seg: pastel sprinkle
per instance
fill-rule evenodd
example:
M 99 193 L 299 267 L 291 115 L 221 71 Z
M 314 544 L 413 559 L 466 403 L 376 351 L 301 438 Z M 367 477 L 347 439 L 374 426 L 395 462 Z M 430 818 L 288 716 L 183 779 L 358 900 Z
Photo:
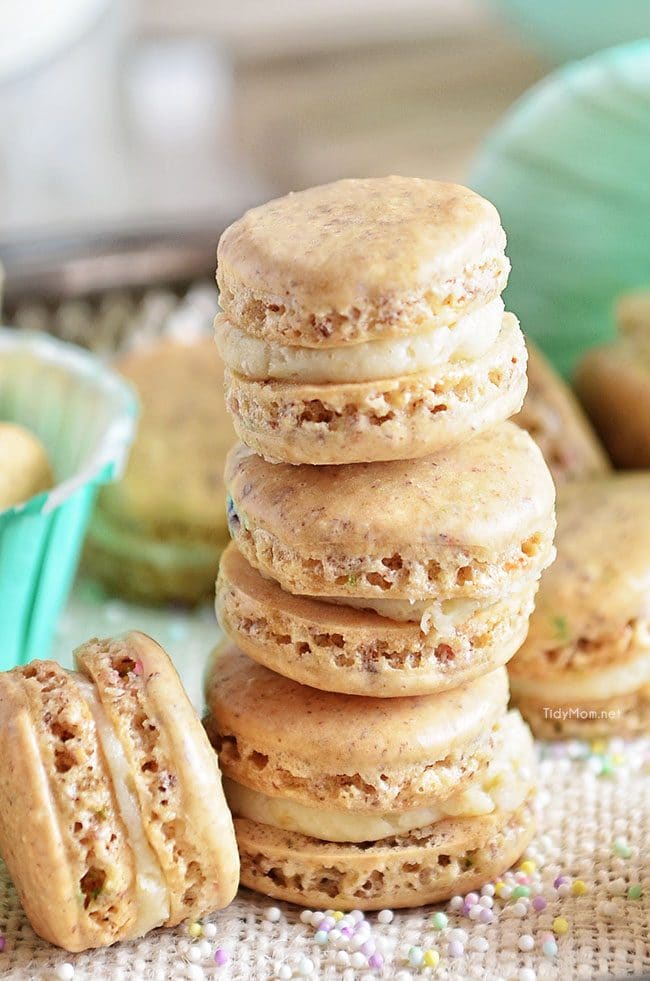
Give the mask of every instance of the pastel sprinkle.
M 378 922 L 384 924 L 390 924 L 394 918 L 394 914 L 392 910 L 388 909 L 383 909 L 378 914 Z
M 212 923 L 206 923 L 203 927 L 203 935 L 208 939 L 215 939 L 217 932 L 217 928 L 216 924 Z
M 369 957 L 368 962 L 369 967 L 379 969 L 383 968 L 384 960 L 382 955 L 378 953 L 374 953 Z M 426 954 L 425 957 L 426 960 Z
M 614 841 L 612 849 L 614 854 L 619 857 L 627 859 L 631 857 L 632 850 L 624 838 L 618 838 Z
M 366 956 L 359 951 L 355 951 L 351 956 L 350 961 L 352 968 L 362 968 L 366 966 L 368 962 Z
M 418 967 L 422 966 L 424 959 L 424 954 L 421 948 L 413 945 L 408 952 L 408 962 L 411 967 Z
M 555 917 L 552 923 L 552 928 L 555 934 L 561 935 L 566 934 L 569 928 L 569 923 L 565 918 L 561 917 Z
M 282 916 L 281 910 L 276 907 L 270 907 L 265 910 L 264 916 L 266 920 L 270 922 L 275 923 L 279 922 Z
M 480 913 L 479 917 L 479 921 L 484 924 L 490 924 L 494 922 L 494 914 L 491 909 L 483 908 Z
M 536 869 L 536 863 L 531 860 L 524 860 L 520 866 L 520 870 L 526 875 L 531 875 Z
M 464 953 L 464 945 L 460 941 L 456 940 L 452 940 L 448 945 L 448 953 L 450 957 L 461 957 Z
M 547 902 L 543 896 L 539 895 L 535 896 L 532 902 L 532 905 L 536 912 L 540 912 L 547 908 Z
M 314 962 L 310 959 L 306 957 L 302 957 L 299 961 L 296 970 L 299 977 L 306 977 L 312 975 L 314 972 Z
M 64 962 L 58 966 L 56 972 L 56 977 L 62 981 L 71 981 L 75 974 L 74 966 L 68 962 Z
M 512 898 L 516 900 L 523 897 L 529 897 L 530 893 L 529 887 L 525 885 L 517 885 L 512 891 Z
M 571 893 L 576 896 L 585 895 L 589 891 L 587 886 L 585 882 L 580 879 L 576 879 L 573 883 L 571 887 Z
M 561 875 L 555 879 L 553 884 L 555 889 L 557 889 L 564 884 L 568 884 L 569 880 L 566 876 Z
M 324 944 L 328 942 L 329 938 L 328 932 L 320 930 L 315 933 L 314 937 L 314 941 L 319 944 Z
M 333 913 L 333 917 L 336 922 L 340 921 L 344 917 L 344 913 L 341 911 L 336 911 Z
M 5 950 L 6 946 L 6 941 L 4 937 L 5 936 L 0 935 L 0 953 L 1 953 Z
M 440 958 L 439 952 L 434 948 L 430 948 L 426 950 L 425 949 L 423 961 L 426 967 L 436 968 L 439 964 Z
M 466 895 L 464 902 L 465 902 L 465 905 L 470 906 L 474 905 L 479 902 L 479 898 L 478 893 L 472 892 Z
M 519 937 L 518 944 L 520 950 L 526 952 L 531 951 L 534 947 L 535 942 L 533 937 L 529 934 L 524 934 Z
M 223 948 L 217 948 L 214 954 L 214 961 L 217 966 L 221 966 L 225 965 L 228 961 L 229 957 L 228 952 Z
M 194 938 L 197 938 L 202 935 L 203 930 L 202 926 L 199 922 L 193 921 L 188 926 L 188 934 Z
M 542 946 L 542 951 L 544 955 L 549 958 L 553 958 L 557 956 L 558 948 L 556 943 L 554 940 L 550 940 L 546 939 Z
M 431 923 L 434 928 L 438 930 L 443 930 L 448 924 L 448 919 L 447 915 L 443 912 L 437 912 L 433 914 L 431 919 Z
M 627 894 L 628 899 L 636 900 L 642 897 L 643 892 L 641 884 L 634 884 L 629 887 Z

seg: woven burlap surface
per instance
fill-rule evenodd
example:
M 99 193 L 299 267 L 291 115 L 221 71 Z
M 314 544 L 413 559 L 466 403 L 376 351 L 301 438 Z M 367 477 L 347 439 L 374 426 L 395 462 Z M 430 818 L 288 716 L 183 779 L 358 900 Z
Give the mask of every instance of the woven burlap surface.
M 29 927 L 4 869 L 0 873 L 0 932 L 5 938 L 5 950 L 0 955 L 0 977 L 27 979 L 53 978 L 64 961 L 73 965 L 77 979 L 164 979 L 196 977 L 255 980 L 279 977 L 282 966 L 309 971 L 300 958 L 313 962 L 311 977 L 368 978 L 423 977 L 480 978 L 526 978 L 521 969 L 532 969 L 538 978 L 558 979 L 631 976 L 650 971 L 650 742 L 637 742 L 615 747 L 613 772 L 601 775 L 601 757 L 577 746 L 573 749 L 585 757 L 572 760 L 565 749 L 543 748 L 540 766 L 539 828 L 536 843 L 548 909 L 519 918 L 512 913 L 512 905 L 495 900 L 496 923 L 482 926 L 459 914 L 450 914 L 450 927 L 461 926 L 469 933 L 463 956 L 448 958 L 446 932 L 436 932 L 430 924 L 431 908 L 396 913 L 392 924 L 379 924 L 376 914 L 368 914 L 374 938 L 386 937 L 384 967 L 380 971 L 336 965 L 336 947 L 331 944 L 321 948 L 314 940 L 315 927 L 300 922 L 300 909 L 281 904 L 281 919 L 275 924 L 264 917 L 272 902 L 243 889 L 229 909 L 209 918 L 218 932 L 209 940 L 210 952 L 196 965 L 187 957 L 188 928 L 155 932 L 142 941 L 80 955 L 68 955 L 39 940 Z M 409 946 L 434 947 L 443 955 L 437 970 L 410 968 L 403 955 Z M 559 914 L 569 922 L 568 933 L 558 938 L 558 954 L 552 961 L 543 955 L 541 937 Z M 552 881 L 560 874 L 584 880 L 588 888 L 586 895 L 559 897 Z M 612 843 L 624 837 L 632 852 L 628 859 L 615 856 Z M 517 945 L 523 933 L 535 938 L 535 950 L 523 954 Z M 211 953 L 219 947 L 230 955 L 226 965 L 216 968 Z M 490 945 L 485 953 L 471 950 L 471 939 L 483 936 Z M 628 885 L 640 884 L 644 891 L 640 899 L 627 899 Z

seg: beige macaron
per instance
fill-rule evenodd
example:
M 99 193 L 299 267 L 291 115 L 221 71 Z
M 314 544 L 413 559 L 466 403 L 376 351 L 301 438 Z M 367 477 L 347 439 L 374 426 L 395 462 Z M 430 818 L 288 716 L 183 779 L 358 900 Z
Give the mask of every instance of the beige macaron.
M 518 857 L 533 830 L 529 808 L 533 787 L 533 762 L 530 735 L 517 713 L 506 714 L 507 678 L 502 668 L 442 695 L 386 700 L 317 691 L 282 677 L 253 662 L 231 644 L 217 652 L 207 683 L 207 730 L 219 755 L 242 857 L 242 883 L 268 895 L 303 904 L 333 905 L 337 908 L 375 908 L 384 905 L 416 905 L 441 899 L 501 872 Z
M 611 468 L 608 458 L 575 395 L 542 354 L 528 339 L 528 390 L 521 410 L 512 420 L 530 433 L 540 448 L 557 485 L 576 479 L 582 479 L 608 472 Z
M 51 488 L 55 481 L 46 451 L 39 439 L 28 429 L 12 423 L 0 422 L 0 511 L 24 502 L 33 496 Z
M 319 468 L 270 464 L 241 446 L 232 450 L 226 466 L 230 531 L 240 554 L 230 548 L 217 584 L 217 611 L 222 626 L 252 658 L 300 682 L 335 691 L 382 696 L 431 693 L 453 687 L 504 663 L 523 641 L 539 577 L 553 557 L 554 489 L 548 469 L 530 436 L 509 422 L 454 448 L 421 460 Z
M 579 364 L 575 378 L 575 388 L 586 411 L 616 467 L 633 469 L 650 468 L 650 290 L 621 297 L 616 312 L 619 336 L 611 342 L 588 351 Z
M 217 761 L 167 654 L 150 638 L 137 632 L 118 639 L 92 640 L 75 651 L 77 672 L 67 672 L 55 662 L 41 660 L 0 675 L 0 850 L 34 930 L 43 938 L 72 952 L 143 936 L 154 927 L 171 926 L 228 905 L 238 888 L 238 859 L 231 818 L 225 803 Z
M 222 474 L 226 452 L 236 439 L 222 397 L 223 368 L 211 336 L 186 342 L 167 339 L 137 349 L 119 359 L 118 370 L 134 385 L 141 402 L 141 419 L 124 478 L 102 489 L 89 531 L 86 553 L 86 570 L 110 591 L 142 602 L 178 601 L 192 604 L 207 599 L 212 593 L 219 556 L 227 540 Z
M 618 474 L 568 485 L 558 493 L 557 561 L 543 575 L 527 640 L 509 665 L 513 699 L 538 735 L 545 737 L 561 737 L 627 734 L 650 732 L 650 473 Z
M 223 312 L 215 321 L 217 340 L 225 365 L 226 400 L 241 440 L 270 461 L 323 464 L 416 458 L 451 445 L 512 415 L 520 408 L 525 391 L 526 348 L 515 317 L 505 313 L 500 297 L 509 271 L 504 235 L 496 208 L 466 187 L 413 178 L 389 177 L 360 180 L 350 179 L 292 194 L 247 212 L 224 233 L 219 244 L 217 273 Z

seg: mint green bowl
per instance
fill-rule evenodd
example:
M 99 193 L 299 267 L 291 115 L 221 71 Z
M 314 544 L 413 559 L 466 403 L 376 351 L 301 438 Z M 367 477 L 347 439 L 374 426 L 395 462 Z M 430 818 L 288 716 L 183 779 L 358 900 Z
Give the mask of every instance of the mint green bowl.
M 89 515 L 99 485 L 120 476 L 135 430 L 138 404 L 130 387 L 92 355 L 76 347 L 36 333 L 0 328 L 0 420 L 22 424 L 37 435 L 46 448 L 57 479 L 56 487 L 21 504 L 0 512 L 0 670 L 6 670 L 37 657 L 47 657 L 58 617 L 74 576 Z

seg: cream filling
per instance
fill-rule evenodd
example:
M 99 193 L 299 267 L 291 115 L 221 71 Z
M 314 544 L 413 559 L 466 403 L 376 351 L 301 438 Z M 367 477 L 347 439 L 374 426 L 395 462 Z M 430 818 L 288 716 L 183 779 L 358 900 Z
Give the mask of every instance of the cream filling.
M 99 740 L 110 774 L 120 813 L 126 827 L 129 841 L 135 860 L 136 874 L 136 920 L 129 934 L 121 939 L 135 939 L 160 926 L 169 918 L 170 904 L 167 884 L 158 860 L 145 835 L 139 802 L 124 749 L 107 716 L 91 682 L 77 674 L 76 681 L 81 690 L 94 718 Z
M 504 309 L 503 301 L 499 298 L 472 311 L 449 326 L 437 326 L 407 337 L 383 339 L 333 348 L 310 348 L 274 344 L 249 335 L 223 316 L 219 318 L 216 334 L 218 348 L 225 363 L 235 372 L 251 379 L 321 384 L 372 381 L 420 372 L 442 362 L 478 359 L 495 343 L 500 332 Z
M 585 700 L 606 700 L 611 697 L 636 692 L 650 684 L 650 652 L 645 652 L 639 657 L 624 664 L 596 670 L 567 670 L 557 673 L 551 678 L 524 678 L 518 675 L 511 676 L 511 686 L 516 695 L 531 699 L 538 703 L 546 702 L 550 705 L 567 704 L 574 700 L 579 703 Z
M 532 742 L 518 712 L 509 712 L 497 732 L 499 744 L 489 765 L 460 791 L 443 801 L 433 800 L 419 807 L 401 811 L 373 812 L 343 811 L 305 805 L 299 802 L 270 796 L 224 777 L 224 788 L 230 808 L 236 815 L 262 824 L 332 842 L 351 842 L 376 841 L 434 824 L 448 817 L 476 817 L 498 810 L 510 813 L 521 805 L 529 792 L 532 778 Z

